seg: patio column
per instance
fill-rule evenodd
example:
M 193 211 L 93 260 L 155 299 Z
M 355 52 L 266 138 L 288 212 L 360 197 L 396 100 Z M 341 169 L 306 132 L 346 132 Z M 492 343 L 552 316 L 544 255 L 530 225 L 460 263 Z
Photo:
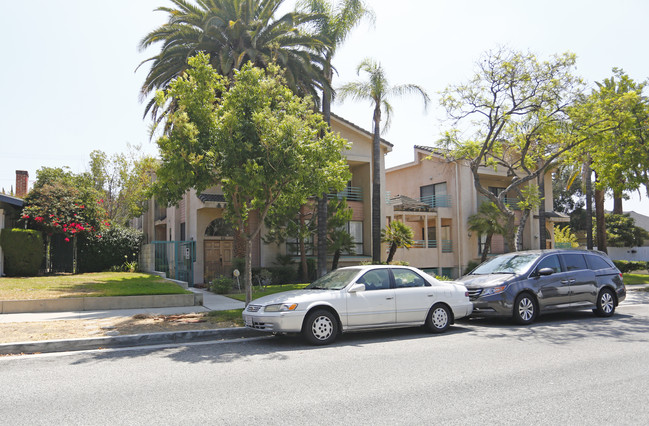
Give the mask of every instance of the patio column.
M 428 241 L 429 241 L 428 228 L 428 215 L 424 215 L 424 230 L 423 228 L 424 233 L 423 237 L 424 241 L 424 248 L 427 249 L 430 247 Z
M 4 210 L 0 208 L 0 233 L 1 233 L 5 226 L 5 219 Z M 0 247 L 0 278 L 3 274 L 3 262 L 4 258 L 1 246 Z
M 438 275 L 442 276 L 442 241 L 441 236 L 442 238 L 441 227 L 441 219 L 439 213 L 436 217 L 436 236 L 437 240 L 436 243 L 437 247 L 438 267 Z

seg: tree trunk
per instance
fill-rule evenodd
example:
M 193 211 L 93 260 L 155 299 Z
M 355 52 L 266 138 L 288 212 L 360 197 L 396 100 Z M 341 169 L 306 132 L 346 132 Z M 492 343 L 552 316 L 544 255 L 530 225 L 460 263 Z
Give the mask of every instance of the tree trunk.
M 386 262 L 388 263 L 392 262 L 395 252 L 396 254 L 397 245 L 394 243 L 393 242 L 390 246 L 389 253 Z
M 340 248 L 339 250 L 335 250 L 333 257 L 332 266 L 332 271 L 337 269 L 338 268 L 338 264 L 341 253 L 341 252 Z
M 374 130 L 373 141 L 372 164 L 372 253 L 372 258 L 375 263 L 380 263 L 381 259 L 381 230 L 382 226 L 381 217 L 381 196 L 380 173 L 380 104 L 376 104 L 374 114 Z
M 618 192 L 614 192 L 614 200 L 613 213 L 616 214 L 623 214 L 623 203 L 622 194 Z
M 515 243 L 516 251 L 520 251 L 523 250 L 523 238 L 524 230 L 525 226 L 530 214 L 530 210 L 524 210 L 521 217 L 516 233 L 516 238 Z
M 317 202 L 318 213 L 317 214 L 317 278 L 325 275 L 327 271 L 327 194 L 324 192 Z M 331 93 L 324 87 L 322 97 L 322 111 L 324 120 L 330 128 L 331 122 L 331 113 L 330 109 L 331 99 Z M 330 63 L 329 65 L 330 58 L 328 58 L 325 68 L 325 74 L 330 85 L 332 78 L 332 73 Z
M 302 235 L 297 234 L 299 235 L 299 245 L 302 274 L 301 278 L 304 283 L 309 281 L 307 264 L 306 247 L 304 239 Z M 305 210 L 304 206 L 300 208 L 299 218 L 300 222 L 300 234 L 304 230 L 305 222 Z
M 516 231 L 515 220 L 515 214 L 507 214 L 507 222 L 505 226 L 505 241 L 507 246 L 505 251 L 509 252 L 516 251 L 516 239 L 515 235 Z
M 541 202 L 539 206 L 539 249 L 547 249 L 546 236 L 546 231 L 545 208 L 545 182 L 544 178 L 545 172 L 540 174 L 538 182 L 540 197 Z
M 591 160 L 589 155 L 583 166 L 584 174 L 584 180 L 586 188 L 586 221 L 587 243 L 587 250 L 593 250 L 592 217 L 592 201 L 593 197 L 592 188 L 592 178 L 591 176 L 592 172 L 590 166 Z
M 491 243 L 493 234 L 489 234 L 488 233 L 483 248 L 481 260 L 481 263 L 484 263 L 487 259 L 488 254 L 491 248 Z
M 245 304 L 246 306 L 251 302 L 252 298 L 252 275 L 251 271 L 252 257 L 252 237 L 248 237 L 245 241 L 245 260 L 244 275 L 245 299 Z
M 607 253 L 607 241 L 606 230 L 604 205 L 605 191 L 596 188 L 595 193 L 596 226 L 597 227 L 596 234 L 597 246 L 598 250 Z

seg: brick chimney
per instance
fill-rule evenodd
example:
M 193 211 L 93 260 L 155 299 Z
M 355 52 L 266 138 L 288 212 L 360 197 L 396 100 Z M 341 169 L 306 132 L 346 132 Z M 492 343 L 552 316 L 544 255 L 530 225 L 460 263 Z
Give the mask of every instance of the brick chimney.
M 27 171 L 20 170 L 16 170 L 16 191 L 15 196 L 18 198 L 23 198 L 27 195 L 28 189 L 28 181 L 29 175 Z

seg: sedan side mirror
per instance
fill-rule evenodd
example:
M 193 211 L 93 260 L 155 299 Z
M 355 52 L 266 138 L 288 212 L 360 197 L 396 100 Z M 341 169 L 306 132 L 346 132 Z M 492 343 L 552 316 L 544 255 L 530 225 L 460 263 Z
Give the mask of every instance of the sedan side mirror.
M 546 276 L 551 275 L 554 273 L 554 269 L 547 267 L 546 268 L 542 268 L 539 270 L 538 271 L 538 275 L 541 276 Z
M 355 284 L 349 289 L 349 293 L 353 293 L 365 291 L 365 284 Z

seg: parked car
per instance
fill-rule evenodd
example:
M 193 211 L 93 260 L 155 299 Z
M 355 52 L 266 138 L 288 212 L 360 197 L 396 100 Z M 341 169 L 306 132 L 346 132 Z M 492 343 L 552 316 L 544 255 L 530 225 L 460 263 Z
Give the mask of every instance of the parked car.
M 420 270 L 412 267 L 369 265 L 364 266 L 340 268 L 320 278 L 302 290 L 289 291 L 266 296 L 252 301 L 243 312 L 243 320 L 247 327 L 274 333 L 301 333 L 311 344 L 322 345 L 333 342 L 339 333 L 358 329 L 421 326 L 432 332 L 439 333 L 445 331 L 454 320 L 470 315 L 472 308 L 466 288 L 460 284 L 439 281 Z
M 616 306 L 626 298 L 626 289 L 620 272 L 609 258 L 603 252 L 565 249 L 514 252 L 498 256 L 480 265 L 467 275 L 457 280 L 467 287 L 473 306 L 473 316 L 503 316 L 512 317 L 514 321 L 520 324 L 531 324 L 539 314 L 570 309 L 592 309 L 596 315 L 606 317 L 614 315 Z

